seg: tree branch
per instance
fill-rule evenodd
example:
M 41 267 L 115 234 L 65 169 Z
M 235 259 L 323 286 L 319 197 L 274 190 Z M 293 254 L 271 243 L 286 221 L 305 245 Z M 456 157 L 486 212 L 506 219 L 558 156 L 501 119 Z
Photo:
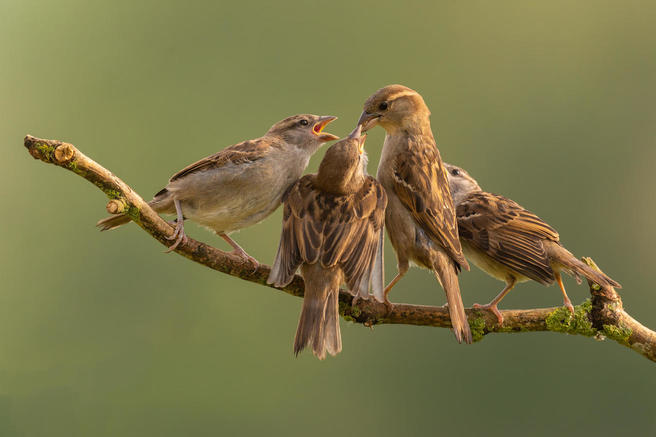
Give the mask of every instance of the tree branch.
M 550 331 L 582 335 L 598 339 L 609 338 L 636 351 L 652 361 L 656 361 L 656 332 L 646 328 L 624 311 L 620 297 L 613 288 L 600 288 L 597 284 L 590 284 L 591 298 L 575 308 L 575 314 L 571 316 L 567 309 L 560 307 L 524 310 L 501 310 L 505 322 L 501 328 L 492 312 L 475 309 L 466 310 L 475 340 L 479 340 L 489 333 Z M 174 229 L 165 221 L 131 188 L 108 170 L 86 156 L 71 144 L 53 140 L 40 139 L 27 135 L 24 140 L 24 145 L 33 157 L 69 170 L 81 176 L 101 189 L 110 199 L 106 209 L 111 214 L 125 213 L 146 232 L 165 246 L 169 247 Z M 389 310 L 384 304 L 371 299 L 353 304 L 353 297 L 343 289 L 340 294 L 340 313 L 345 319 L 368 326 L 376 324 L 402 324 L 451 328 L 447 308 L 405 304 L 393 304 Z M 254 271 L 252 265 L 213 247 L 189 238 L 187 242 L 179 245 L 175 252 L 191 260 L 218 271 L 266 286 L 266 280 L 270 270 L 269 266 L 259 265 Z M 304 288 L 303 279 L 298 274 L 290 284 L 279 289 L 293 296 L 302 297 Z M 585 262 L 597 269 L 592 260 L 584 258 Z

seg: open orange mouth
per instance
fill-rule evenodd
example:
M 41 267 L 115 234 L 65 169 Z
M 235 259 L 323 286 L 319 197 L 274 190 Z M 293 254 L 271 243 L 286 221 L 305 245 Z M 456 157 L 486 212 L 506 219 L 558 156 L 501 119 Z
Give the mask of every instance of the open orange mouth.
M 338 118 L 337 117 L 331 116 L 326 116 L 320 118 L 318 122 L 312 127 L 312 132 L 319 137 L 320 141 L 324 142 L 331 141 L 339 139 L 339 137 L 335 135 L 325 132 L 322 130 L 331 122 Z
M 366 140 L 367 135 L 363 133 L 359 139 L 359 153 L 361 154 L 365 153 L 364 145 Z

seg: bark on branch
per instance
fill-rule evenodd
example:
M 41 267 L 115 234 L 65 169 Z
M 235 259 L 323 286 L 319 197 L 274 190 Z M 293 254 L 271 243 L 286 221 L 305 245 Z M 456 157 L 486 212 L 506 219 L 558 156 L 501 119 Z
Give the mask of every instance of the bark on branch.
M 490 312 L 474 309 L 466 310 L 475 340 L 480 340 L 489 333 L 550 331 L 582 335 L 598 339 L 609 338 L 634 350 L 652 361 L 656 361 L 656 333 L 642 325 L 624 311 L 620 297 L 614 289 L 601 288 L 596 284 L 590 284 L 591 298 L 577 306 L 573 317 L 566 308 L 559 307 L 523 310 L 502 310 L 504 325 L 499 327 L 495 316 Z M 167 247 L 172 243 L 168 238 L 175 230 L 165 221 L 130 187 L 108 170 L 86 156 L 72 145 L 61 141 L 41 139 L 26 135 L 24 145 L 33 157 L 69 170 L 81 176 L 101 189 L 108 197 L 107 211 L 113 214 L 124 213 L 155 239 Z M 343 289 L 340 295 L 340 313 L 345 319 L 368 326 L 385 323 L 428 326 L 451 328 L 447 308 L 405 304 L 394 304 L 390 309 L 372 299 L 352 304 L 353 297 Z M 204 243 L 189 238 L 187 242 L 178 246 L 175 252 L 191 260 L 218 271 L 266 286 L 266 281 L 270 268 L 262 264 L 254 271 L 252 265 Z M 303 279 L 297 275 L 291 283 L 280 290 L 293 296 L 302 297 L 304 288 Z M 587 263 L 596 268 L 591 259 L 583 258 Z

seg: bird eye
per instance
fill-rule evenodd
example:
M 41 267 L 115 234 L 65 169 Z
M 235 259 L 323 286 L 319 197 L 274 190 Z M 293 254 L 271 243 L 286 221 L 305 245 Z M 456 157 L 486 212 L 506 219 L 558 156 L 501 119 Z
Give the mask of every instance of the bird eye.
M 454 169 L 451 171 L 452 175 L 457 176 L 461 175 L 460 174 L 460 173 L 459 169 Z
M 309 124 L 308 120 L 304 119 L 303 119 L 299 121 L 299 124 L 303 126 L 307 126 Z
M 388 104 L 387 102 L 383 102 L 379 104 L 379 109 L 382 110 L 386 110 L 388 108 Z

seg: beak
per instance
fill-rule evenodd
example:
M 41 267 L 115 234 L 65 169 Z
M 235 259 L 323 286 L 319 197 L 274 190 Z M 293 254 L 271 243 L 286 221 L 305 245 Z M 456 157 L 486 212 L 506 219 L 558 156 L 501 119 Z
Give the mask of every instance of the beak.
M 368 130 L 376 126 L 378 120 L 381 115 L 375 113 L 373 114 L 366 111 L 363 111 L 359 119 L 358 124 L 360 126 L 362 126 L 362 130 L 366 132 Z
M 339 137 L 335 135 L 328 133 L 324 133 L 322 132 L 326 125 L 338 118 L 334 116 L 322 116 L 313 127 L 312 130 L 313 133 L 318 136 L 320 141 L 323 142 L 331 141 L 339 139 Z
M 349 134 L 348 139 L 354 139 L 358 140 L 358 145 L 359 153 L 362 154 L 364 153 L 364 146 L 366 139 L 366 134 L 362 135 L 361 136 L 362 127 L 359 123 L 354 130 Z

